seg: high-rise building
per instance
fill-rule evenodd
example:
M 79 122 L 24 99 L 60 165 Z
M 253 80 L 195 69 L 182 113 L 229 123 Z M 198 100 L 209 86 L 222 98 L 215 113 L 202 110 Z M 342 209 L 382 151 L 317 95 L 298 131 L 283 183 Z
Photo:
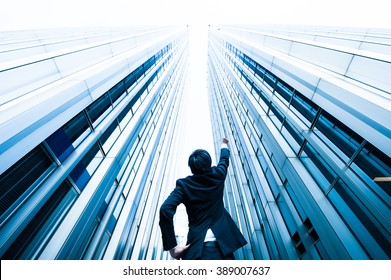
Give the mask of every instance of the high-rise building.
M 188 48 L 188 31 L 186 27 L 140 27 L 131 29 L 47 30 L 3 33 L 1 54 L 0 159 L 1 210 L 0 253 L 2 259 L 127 259 L 134 253 L 142 259 L 147 251 L 143 246 L 151 240 L 153 249 L 161 240 L 154 221 L 158 206 L 157 201 L 162 194 L 158 186 L 168 179 L 163 176 L 178 113 L 187 66 Z M 151 249 L 148 258 L 162 258 L 161 253 Z
M 212 153 L 218 156 L 220 137 L 229 137 L 232 156 L 226 183 L 225 204 L 249 243 L 235 253 L 238 259 L 389 259 L 391 255 L 391 159 L 391 81 L 391 31 L 297 26 L 221 26 L 209 27 L 208 46 L 207 77 L 209 104 L 205 112 L 193 99 L 203 100 L 201 95 L 189 98 L 189 78 L 198 79 L 189 65 L 189 31 L 187 27 L 167 26 L 123 28 L 58 29 L 1 32 L 0 58 L 0 259 L 168 259 L 168 253 L 163 251 L 158 221 L 158 208 L 172 189 L 178 176 L 185 174 L 187 152 L 183 146 L 190 128 L 186 112 L 191 111 L 197 121 L 210 114 Z M 177 231 L 179 240 L 185 239 L 186 229 Z
M 226 201 L 250 244 L 240 252 L 244 259 L 389 259 L 391 255 L 391 159 L 391 30 L 374 30 L 315 27 L 260 26 L 215 26 L 210 28 L 209 41 L 209 83 L 213 129 L 217 134 L 222 133 L 234 140 L 230 147 L 235 155 L 226 186 Z

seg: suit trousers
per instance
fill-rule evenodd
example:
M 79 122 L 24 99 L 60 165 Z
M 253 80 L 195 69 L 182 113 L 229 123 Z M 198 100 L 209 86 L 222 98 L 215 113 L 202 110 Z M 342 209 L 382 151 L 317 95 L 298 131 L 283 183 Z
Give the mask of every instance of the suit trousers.
M 205 242 L 203 246 L 201 258 L 201 260 L 235 260 L 234 254 L 233 253 L 229 255 L 225 256 L 223 254 L 217 242 Z

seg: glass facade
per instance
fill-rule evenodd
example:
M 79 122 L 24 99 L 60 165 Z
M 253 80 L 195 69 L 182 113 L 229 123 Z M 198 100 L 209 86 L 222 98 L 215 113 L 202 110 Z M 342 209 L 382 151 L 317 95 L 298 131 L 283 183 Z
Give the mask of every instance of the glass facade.
M 183 28 L 150 29 L 119 32 L 107 43 L 107 36 L 85 33 L 86 41 L 93 37 L 102 37 L 99 43 L 79 45 L 78 53 L 89 52 L 91 48 L 111 47 L 115 55 L 105 60 L 102 67 L 98 62 L 92 65 L 86 64 L 87 70 L 81 70 L 80 61 L 72 61 L 73 52 L 69 52 L 69 67 L 75 70 L 68 76 L 88 85 L 87 103 L 83 101 L 80 109 L 80 98 L 85 92 L 76 87 L 66 88 L 76 100 L 66 100 L 55 84 L 64 82 L 68 87 L 66 77 L 45 85 L 57 99 L 53 107 L 69 105 L 63 112 L 42 112 L 40 117 L 44 119 L 49 115 L 63 124 L 56 129 L 44 127 L 50 121 L 38 120 L 26 128 L 20 127 L 21 133 L 25 133 L 31 144 L 38 138 L 32 136 L 37 129 L 47 135 L 37 146 L 10 166 L 0 175 L 1 195 L 1 225 L 0 234 L 2 259 L 103 259 L 111 241 L 118 250 L 125 251 L 122 245 L 123 239 L 113 240 L 112 236 L 120 217 L 125 218 L 132 227 L 116 229 L 126 236 L 131 235 L 134 217 L 123 212 L 125 201 L 129 200 L 137 206 L 149 190 L 140 186 L 140 179 L 146 181 L 157 157 L 153 157 L 153 151 L 158 152 L 155 142 L 163 133 L 168 125 L 168 117 L 173 113 L 169 109 L 177 104 L 180 96 L 175 90 L 183 84 L 183 68 L 186 64 L 187 42 L 187 30 Z M 1 144 L 11 155 L 13 146 L 19 153 L 22 145 L 12 135 Z M 12 109 L 22 111 L 27 116 L 31 112 L 20 96 L 20 108 L 16 106 Z M 42 93 L 37 90 L 30 93 L 26 92 L 23 98 L 34 98 Z M 23 114 L 9 120 L 16 123 L 23 120 Z M 126 49 L 118 50 L 124 43 L 128 44 Z M 50 40 L 50 36 L 41 38 L 41 41 Z M 129 194 L 136 188 L 138 195 Z M 44 54 L 50 59 L 52 52 Z M 1 105 L 6 107 L 12 100 Z M 120 71 L 112 72 L 118 66 Z
M 211 110 L 215 111 L 213 123 L 215 129 L 235 140 L 235 152 L 239 157 L 233 164 L 230 187 L 248 190 L 238 191 L 236 197 L 231 197 L 231 190 L 227 191 L 226 199 L 231 201 L 238 220 L 251 243 L 242 252 L 245 259 L 257 258 L 276 259 L 389 259 L 391 255 L 390 239 L 391 219 L 390 204 L 391 146 L 384 146 L 381 139 L 390 144 L 390 123 L 382 119 L 391 117 L 389 93 L 386 86 L 379 89 L 376 81 L 353 81 L 348 74 L 330 73 L 331 61 L 329 67 L 310 58 L 311 54 L 327 47 L 335 53 L 346 51 L 341 45 L 331 45 L 332 37 L 345 35 L 345 41 L 351 41 L 350 32 L 341 30 L 334 34 L 331 30 L 290 30 L 286 28 L 265 29 L 248 26 L 220 26 L 209 29 L 209 61 Z M 371 104 L 366 110 L 356 111 L 354 107 L 359 106 L 375 94 L 385 96 L 384 104 Z M 315 40 L 302 40 L 303 35 L 330 38 L 330 45 L 324 46 Z M 335 81 L 331 91 L 320 91 L 319 86 L 324 80 Z M 346 89 L 354 86 L 366 92 L 349 91 L 350 99 L 348 104 L 342 103 Z M 367 131 L 354 128 L 360 126 L 378 127 L 379 139 Z M 291 49 L 281 49 L 270 41 L 277 38 L 291 45 Z M 295 55 L 293 45 L 304 44 L 308 54 Z M 367 61 L 378 59 L 378 53 L 365 53 Z M 376 45 L 374 41 L 378 33 L 361 39 Z M 351 49 L 352 59 L 364 55 L 359 50 Z M 376 118 L 371 110 L 382 110 L 382 118 Z M 390 68 L 391 61 L 384 59 L 381 68 Z M 239 201 L 247 200 L 246 208 Z M 313 72 L 318 75 L 314 83 Z M 248 211 L 254 211 L 254 215 L 248 215 Z M 338 91 L 342 94 L 339 100 Z
M 186 125 L 183 112 L 188 111 L 186 100 L 189 46 L 188 29 L 183 27 L 151 27 L 146 28 L 49 31 L 36 31 L 37 40 L 29 38 L 28 43 L 21 49 L 19 39 L 7 36 L 0 54 L 0 130 L 0 248 L 1 259 L 168 259 L 169 255 L 163 251 L 158 223 L 158 209 L 175 184 L 182 151 L 178 152 Z M 388 259 L 391 255 L 391 138 L 391 116 L 390 83 L 363 68 L 363 63 L 390 72 L 391 36 L 388 30 L 331 30 L 324 28 L 303 29 L 278 26 L 222 26 L 209 27 L 207 77 L 210 118 L 217 157 L 221 136 L 230 139 L 231 159 L 224 197 L 227 208 L 249 243 L 235 253 L 237 259 Z

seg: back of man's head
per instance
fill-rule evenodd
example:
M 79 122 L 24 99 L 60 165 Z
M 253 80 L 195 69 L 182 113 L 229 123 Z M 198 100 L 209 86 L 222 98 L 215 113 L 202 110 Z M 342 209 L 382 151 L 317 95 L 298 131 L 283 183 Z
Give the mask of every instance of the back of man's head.
M 191 170 L 191 171 L 194 175 L 198 175 L 206 173 L 210 171 L 211 169 L 211 162 L 212 164 L 211 158 L 209 154 L 206 150 L 200 149 L 196 149 L 198 150 L 193 151 L 189 158 L 188 164 Z

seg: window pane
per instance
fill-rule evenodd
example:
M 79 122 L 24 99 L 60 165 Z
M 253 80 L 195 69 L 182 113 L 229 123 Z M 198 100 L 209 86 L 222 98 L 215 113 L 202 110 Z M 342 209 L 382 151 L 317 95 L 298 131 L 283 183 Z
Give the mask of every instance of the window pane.
M 292 125 L 288 119 L 285 119 L 281 132 L 284 137 L 287 141 L 288 143 L 295 152 L 297 154 L 303 142 L 303 137 L 301 133 Z
M 148 71 L 154 63 L 155 61 L 154 57 L 151 58 L 143 64 L 144 70 L 144 72 L 148 72 Z
M 266 95 L 256 84 L 257 83 L 253 83 L 253 89 L 255 92 L 260 98 L 257 98 L 258 102 L 264 111 L 265 113 L 266 111 L 267 113 L 270 102 L 269 98 Z
M 311 123 L 313 122 L 317 112 L 319 108 L 319 106 L 318 106 L 310 100 L 305 97 L 300 93 L 296 91 L 291 101 L 291 105 L 302 115 Z
M 266 71 L 264 78 L 264 79 L 270 86 L 274 88 L 275 86 L 276 81 L 277 81 L 276 77 L 272 74 L 270 72 Z
M 276 90 L 279 94 L 281 96 L 288 102 L 289 102 L 293 94 L 293 88 L 284 82 L 280 80 L 277 83 L 275 88 Z
M 291 235 L 292 235 L 297 231 L 297 227 L 293 218 L 291 209 L 289 207 L 285 201 L 282 195 L 280 195 L 277 200 L 277 204 L 281 212 L 282 216 L 290 234 Z
M 257 66 L 255 70 L 255 74 L 258 76 L 259 76 L 260 79 L 263 80 L 264 74 L 266 70 L 265 71 L 264 67 L 260 66 L 258 63 Z
M 243 60 L 244 62 L 250 69 L 255 70 L 256 68 L 257 63 L 246 55 L 243 55 Z
M 55 166 L 54 162 L 50 159 L 41 146 L 38 146 L 31 151 L 6 171 L 0 175 L 0 217 L 1 215 L 0 222 L 4 219 L 11 210 L 15 208 L 17 204 L 16 202 L 22 200 L 47 176 L 49 172 L 53 170 Z
M 281 125 L 285 117 L 277 107 L 272 103 L 271 102 L 270 107 L 269 116 L 270 118 L 278 129 L 282 128 L 281 127 Z
M 120 132 L 117 121 L 115 120 L 106 130 L 100 138 L 99 140 L 102 146 L 105 153 L 107 154 L 110 149 L 119 136 Z
M 111 100 L 113 104 L 119 99 L 119 97 L 125 93 L 125 86 L 124 82 L 120 81 L 122 82 L 119 83 L 109 90 L 109 94 L 111 98 Z
M 370 179 L 383 189 L 384 192 L 390 196 L 391 196 L 391 159 L 385 154 L 376 148 L 371 144 L 367 143 L 362 150 L 358 155 L 354 161 L 354 164 L 358 166 Z
M 141 66 L 136 69 L 124 79 L 125 84 L 127 89 L 129 89 L 143 74 L 143 67 Z
M 89 128 L 87 120 L 83 112 L 81 112 L 77 115 L 71 120 L 63 126 L 63 129 L 66 134 L 71 142 L 73 142 L 80 136 Z
M 94 254 L 92 258 L 92 259 L 97 260 L 103 259 L 102 258 L 103 256 L 107 246 L 110 240 L 111 236 L 106 232 L 105 231 Z
M 391 258 L 391 244 L 389 241 L 389 234 L 367 208 L 361 200 L 354 193 L 343 181 L 339 180 L 335 185 L 335 189 L 344 202 L 359 220 L 366 229 L 383 249 L 386 254 Z M 370 246 L 370 240 L 367 241 L 361 237 L 362 242 L 368 246 Z M 346 222 L 352 226 L 352 220 L 347 220 Z M 380 256 L 371 256 L 376 259 Z M 342 211 L 342 217 L 344 214 Z
M 89 131 L 89 126 L 86 117 L 82 111 L 62 127 L 55 132 L 45 140 L 48 145 L 59 161 L 62 162 L 69 156 L 74 149 L 76 145 L 75 141 L 81 136 L 84 132 Z
M 338 120 L 326 112 L 324 110 L 316 123 L 315 127 L 325 136 L 346 155 L 350 158 L 358 148 L 361 143 L 363 139 L 349 128 Z
M 295 208 L 301 219 L 303 220 L 306 216 L 303 206 L 300 205 L 303 203 L 303 202 L 298 199 L 295 193 L 289 183 L 286 183 L 285 186 L 287 193 Z
M 70 176 L 80 191 L 82 191 L 95 171 L 98 166 L 103 159 L 103 156 L 97 144 L 95 144 L 83 158 L 76 166 L 70 174 Z
M 38 212 L 33 219 L 18 237 L 3 256 L 2 259 L 32 259 L 37 258 L 57 227 L 60 223 L 70 207 L 76 199 L 78 193 L 73 189 L 68 181 L 64 181 L 53 194 L 42 208 Z
M 105 111 L 111 107 L 111 103 L 108 94 L 105 94 L 91 104 L 86 110 L 90 118 L 93 123 L 101 116 L 102 116 Z
M 325 192 L 336 177 L 335 173 L 321 157 L 318 152 L 315 151 L 311 145 L 307 143 L 300 157 L 300 158 L 303 163 L 307 168 L 316 181 L 322 188 Z

